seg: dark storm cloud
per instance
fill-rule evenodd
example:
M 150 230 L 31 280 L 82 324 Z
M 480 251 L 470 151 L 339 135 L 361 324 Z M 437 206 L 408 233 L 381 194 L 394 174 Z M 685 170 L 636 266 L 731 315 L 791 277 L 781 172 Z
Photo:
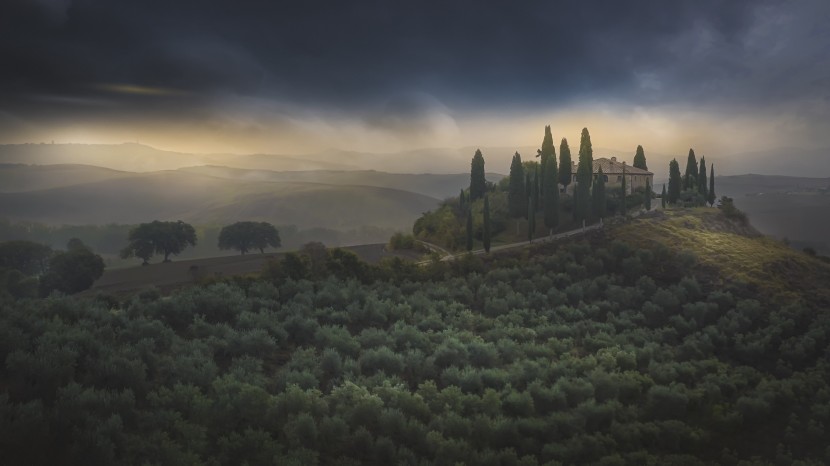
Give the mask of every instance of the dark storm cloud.
M 765 68 L 778 62 L 768 51 L 782 42 L 782 35 L 756 30 L 766 20 L 773 29 L 779 16 L 785 27 L 802 31 L 787 48 L 804 48 L 802 59 L 811 60 L 828 42 L 824 29 L 805 34 L 801 16 L 785 21 L 789 10 L 811 3 L 816 11 L 807 20 L 819 21 L 828 14 L 823 2 L 766 3 L 751 0 L 514 2 L 445 1 L 303 2 L 58 0 L 6 0 L 0 8 L 0 105 L 7 112 L 48 117 L 118 114 L 126 109 L 144 114 L 197 115 L 219 96 L 273 99 L 288 104 L 345 110 L 368 110 L 367 121 L 372 123 L 374 108 L 419 113 L 422 103 L 399 97 L 424 92 L 455 109 L 476 109 L 507 105 L 539 107 L 564 104 L 584 98 L 645 102 L 739 99 L 761 91 L 774 98 L 792 98 L 791 92 L 825 93 L 828 79 L 820 80 L 825 63 L 811 63 L 799 72 L 814 81 L 806 86 L 782 70 Z M 776 82 L 800 91 L 770 93 Z M 149 92 L 120 92 L 115 86 L 134 86 Z M 797 59 L 790 59 L 791 67 L 802 65 Z

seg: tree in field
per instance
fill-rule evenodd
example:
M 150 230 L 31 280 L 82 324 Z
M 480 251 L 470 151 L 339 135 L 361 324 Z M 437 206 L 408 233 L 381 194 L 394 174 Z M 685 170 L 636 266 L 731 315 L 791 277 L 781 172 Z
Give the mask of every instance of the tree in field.
M 49 271 L 42 276 L 40 282 L 41 294 L 45 296 L 54 290 L 69 294 L 76 293 L 90 288 L 96 280 L 102 276 L 105 266 L 103 259 L 80 241 L 73 237 L 69 242 L 67 251 L 60 251 L 54 254 L 49 262 Z
M 516 219 L 517 223 L 517 235 L 519 232 L 519 219 L 523 217 L 527 214 L 527 195 L 525 187 L 525 182 L 524 169 L 522 165 L 520 153 L 516 152 L 513 157 L 510 169 L 508 200 L 508 208 L 510 216 Z
M 579 153 L 579 163 L 577 169 L 577 177 L 576 196 L 574 204 L 575 216 L 576 220 L 586 220 L 590 211 L 590 192 L 593 175 L 593 156 L 591 139 L 587 128 L 583 128 L 581 138 Z
M 592 193 L 592 206 L 594 215 L 598 218 L 605 218 L 607 207 L 606 190 L 605 181 L 605 176 L 600 166 L 598 173 L 596 182 L 593 184 Z
M 485 162 L 481 151 L 477 149 L 471 163 L 471 175 L 469 199 L 469 203 L 471 204 L 476 200 L 483 197 L 486 191 L 485 166 Z
M 685 172 L 683 179 L 683 190 L 696 189 L 697 185 L 698 167 L 695 155 L 694 150 L 690 148 L 687 160 L 687 164 Z
M 710 205 L 710 207 L 713 206 L 716 198 L 715 189 L 714 165 L 712 164 L 710 167 L 709 184 L 709 188 L 707 193 L 708 197 L 707 201 Z
M 571 184 L 573 174 L 572 171 L 572 159 L 567 139 L 563 138 L 560 144 L 559 167 L 559 183 L 563 185 L 564 188 Z
M 680 196 L 683 181 L 680 174 L 679 164 L 675 158 L 670 163 L 669 170 L 668 203 L 673 205 L 676 204 Z
M 552 163 L 547 164 L 543 170 L 542 182 L 544 199 L 544 221 L 545 225 L 549 230 L 549 234 L 552 234 L 553 229 L 557 227 L 559 222 L 559 195 L 557 166 L 554 160 Z
M 465 210 L 465 194 L 463 189 L 461 189 L 459 197 L 459 205 L 462 212 Z
M 666 206 L 666 197 L 667 195 L 665 182 L 663 185 L 661 197 L 661 206 L 664 210 Z
M 239 251 L 243 255 L 253 249 L 258 249 L 262 254 L 265 248 L 270 247 L 278 248 L 281 243 L 279 234 L 276 228 L 268 222 L 262 222 L 242 221 L 223 227 L 219 234 L 218 243 L 218 247 L 223 250 L 234 249 Z
M 553 160 L 556 164 L 556 154 L 550 126 L 548 124 L 545 128 L 545 132 L 541 148 L 537 153 L 537 157 L 541 157 L 540 164 L 543 173 L 547 163 L 547 162 Z M 542 193 L 544 190 L 544 186 L 542 186 Z
M 484 199 L 483 214 L 483 244 L 485 252 L 489 253 L 491 244 L 491 226 L 489 198 L 485 195 Z
M 706 170 L 705 157 L 702 156 L 700 160 L 699 169 L 699 173 L 697 179 L 698 184 L 697 188 L 699 193 L 703 196 L 704 202 L 706 202 L 708 195 L 707 172 Z
M 143 223 L 131 230 L 128 237 L 128 245 L 121 252 L 121 257 L 126 258 L 135 256 L 141 258 L 146 264 L 153 253 L 163 254 L 165 262 L 169 262 L 169 256 L 180 254 L 188 245 L 195 246 L 197 240 L 195 230 L 192 226 L 181 221 L 174 222 L 170 221 L 154 221 L 150 223 Z
M 647 177 L 646 181 L 645 192 L 645 207 L 647 211 L 651 211 L 652 199 L 652 188 L 648 179 Z
M 26 275 L 34 275 L 44 273 L 48 267 L 49 260 L 53 252 L 49 246 L 43 244 L 22 240 L 14 240 L 0 243 L 0 268 L 16 270 Z
M 621 212 L 624 217 L 627 213 L 627 206 L 626 202 L 627 194 L 627 187 L 626 166 L 623 162 L 622 187 L 622 193 Z
M 633 161 L 633 165 L 635 168 L 639 168 L 644 170 L 648 170 L 647 166 L 646 159 L 642 145 L 638 145 L 636 151 Z
M 467 214 L 466 225 L 466 251 L 472 251 L 474 243 L 473 230 L 473 224 L 472 211 L 468 210 Z

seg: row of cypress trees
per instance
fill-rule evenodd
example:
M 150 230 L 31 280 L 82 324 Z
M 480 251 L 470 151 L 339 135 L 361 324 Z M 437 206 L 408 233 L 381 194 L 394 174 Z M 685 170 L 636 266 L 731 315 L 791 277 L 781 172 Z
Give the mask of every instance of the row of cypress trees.
M 667 204 L 676 204 L 681 198 L 681 193 L 685 191 L 699 194 L 704 203 L 709 203 L 711 207 L 716 200 L 715 187 L 714 164 L 710 165 L 710 169 L 708 179 L 707 174 L 705 157 L 701 157 L 700 161 L 698 164 L 694 150 L 690 148 L 687 159 L 687 163 L 684 175 L 681 176 L 679 164 L 675 158 L 669 163 L 669 185 L 667 193 L 665 186 L 663 188 L 663 205 Z

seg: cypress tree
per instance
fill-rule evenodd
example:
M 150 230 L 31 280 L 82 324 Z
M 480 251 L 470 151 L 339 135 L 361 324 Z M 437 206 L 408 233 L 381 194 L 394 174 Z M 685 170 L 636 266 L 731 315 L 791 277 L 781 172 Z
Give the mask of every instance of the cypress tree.
M 485 168 L 485 164 L 483 156 L 480 150 L 477 149 L 471 163 L 471 175 L 469 199 L 468 198 L 470 205 L 476 200 L 484 196 L 486 191 Z
M 645 192 L 645 207 L 647 211 L 651 211 L 652 197 L 652 188 L 648 179 L 647 177 L 646 181 Z
M 552 230 L 558 226 L 558 208 L 559 200 L 558 175 L 555 161 L 546 165 L 543 171 L 544 215 L 545 226 L 549 229 L 549 234 L 552 234 Z
M 606 199 L 605 180 L 605 176 L 602 171 L 601 166 L 598 172 L 597 179 L 593 186 L 592 198 L 594 215 L 598 218 L 604 218 L 606 214 L 607 204 Z
M 537 165 L 534 169 L 533 182 L 533 194 L 534 206 L 536 207 L 536 211 L 540 210 L 541 206 L 540 199 L 541 192 L 540 177 L 539 167 Z
M 486 194 L 484 198 L 483 217 L 483 244 L 485 252 L 489 253 L 491 244 L 491 233 L 489 197 Z
M 531 242 L 534 236 L 536 224 L 535 222 L 536 212 L 534 199 L 531 197 L 528 204 L 528 241 Z
M 530 171 L 526 169 L 525 182 L 525 190 L 527 197 L 525 207 L 527 209 L 529 205 L 533 199 L 533 186 Z M 526 218 L 529 220 L 530 216 L 526 215 Z M 525 210 L 526 214 L 529 210 Z
M 541 148 L 538 152 L 537 157 L 541 157 L 540 164 L 543 172 L 547 162 L 551 160 L 555 163 L 555 159 L 556 153 L 551 131 L 550 125 L 545 125 L 545 132 Z
M 627 213 L 627 207 L 626 202 L 627 192 L 626 169 L 625 163 L 623 163 L 622 187 L 622 193 L 621 212 L 624 217 Z
M 714 166 L 713 163 L 710 167 L 709 184 L 709 188 L 707 193 L 708 197 L 708 201 L 711 207 L 713 206 L 716 198 L 715 191 L 715 186 Z
M 517 236 L 519 231 L 519 218 L 525 217 L 527 209 L 526 205 L 527 199 L 525 188 L 524 169 L 522 165 L 520 153 L 516 152 L 513 157 L 510 168 L 508 199 L 508 208 L 510 216 L 517 220 Z
M 687 164 L 683 180 L 683 190 L 696 189 L 697 187 L 696 180 L 698 173 L 698 167 L 695 155 L 694 150 L 690 148 L 687 160 Z
M 593 175 L 593 158 L 592 145 L 589 132 L 587 128 L 583 128 L 581 138 L 579 153 L 579 164 L 577 168 L 577 190 L 580 192 L 575 201 L 575 206 L 577 211 L 576 216 L 577 220 L 583 220 L 587 219 L 590 208 L 589 198 Z
M 668 203 L 673 205 L 676 204 L 679 199 L 682 188 L 682 184 L 683 182 L 680 173 L 679 164 L 675 158 L 670 163 L 669 172 Z
M 665 182 L 663 185 L 661 199 L 661 206 L 664 210 L 666 206 L 666 197 L 667 195 Z
M 473 247 L 473 224 L 472 211 L 468 210 L 467 214 L 466 231 L 466 251 L 472 251 Z
M 572 161 L 570 149 L 566 138 L 562 138 L 560 146 L 559 165 L 559 182 L 565 188 L 570 185 L 573 177 L 572 168 Z
M 708 197 L 707 174 L 705 161 L 705 157 L 701 156 L 699 167 L 698 182 L 698 192 L 703 196 L 704 203 L 707 201 Z
M 647 170 L 647 166 L 646 159 L 644 153 L 643 147 L 640 145 L 638 145 L 636 151 L 633 161 L 633 166 L 640 169 Z
M 465 194 L 463 189 L 461 189 L 459 199 L 459 205 L 462 212 L 465 210 Z

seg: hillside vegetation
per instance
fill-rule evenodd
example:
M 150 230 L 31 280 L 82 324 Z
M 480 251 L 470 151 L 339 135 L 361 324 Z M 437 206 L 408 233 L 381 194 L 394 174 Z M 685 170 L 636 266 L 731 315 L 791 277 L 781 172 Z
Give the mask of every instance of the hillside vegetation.
M 533 247 L 481 261 L 473 258 L 421 267 L 394 260 L 376 266 L 362 265 L 343 252 L 330 252 L 326 258 L 289 254 L 260 279 L 233 280 L 190 288 L 165 298 L 150 289 L 123 301 L 102 295 L 90 300 L 61 297 L 5 303 L 0 319 L 0 449 L 12 464 L 460 464 L 813 464 L 830 462 L 826 427 L 830 422 L 829 357 L 830 315 L 816 300 L 808 276 L 826 277 L 828 265 L 775 246 L 715 212 L 677 211 L 659 217 L 636 220 L 581 242 Z M 785 289 L 752 287 L 787 275 L 795 280 Z M 794 263 L 793 270 L 762 272 L 766 263 Z M 760 256 L 730 265 L 743 251 L 756 251 Z

